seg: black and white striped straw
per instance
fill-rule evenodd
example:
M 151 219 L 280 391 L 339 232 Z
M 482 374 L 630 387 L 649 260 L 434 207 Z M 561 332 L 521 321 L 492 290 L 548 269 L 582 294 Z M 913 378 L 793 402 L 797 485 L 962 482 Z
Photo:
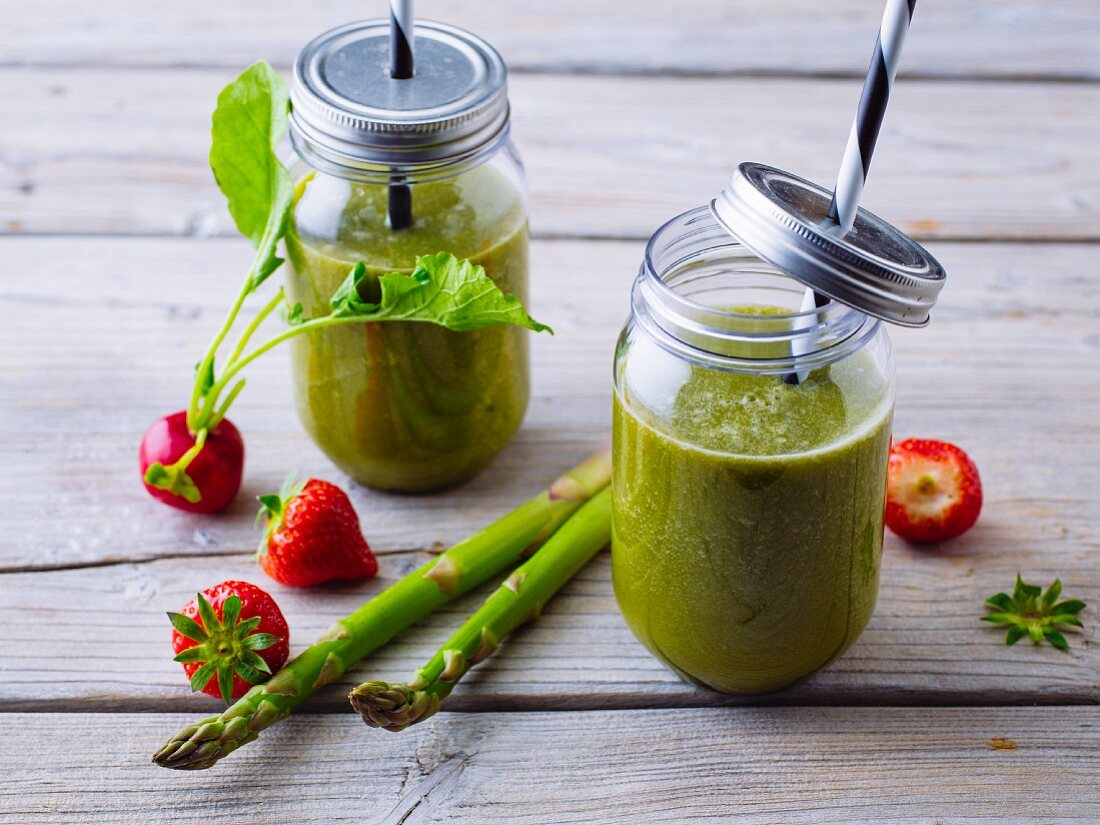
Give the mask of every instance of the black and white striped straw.
M 391 68 L 390 72 L 393 79 L 410 79 L 414 73 L 414 55 L 413 51 L 414 29 L 413 0 L 390 0 L 391 39 L 390 46 Z
M 831 221 L 839 226 L 843 235 L 853 227 L 875 147 L 915 6 L 916 0 L 887 0 L 887 4 L 842 163 L 828 214 Z
M 396 80 L 404 80 L 412 78 L 414 74 L 414 27 L 413 0 L 390 0 L 390 76 Z M 412 192 L 409 186 L 399 182 L 404 179 L 399 175 L 394 175 L 388 190 L 388 219 L 390 227 L 395 230 L 408 229 L 412 224 Z
M 916 0 L 887 0 L 875 47 L 828 211 L 827 222 L 835 225 L 841 237 L 854 225 L 865 183 L 916 2 Z M 800 311 L 804 312 L 827 305 L 829 299 L 808 288 L 804 295 Z M 797 384 L 805 380 L 806 371 L 799 371 L 782 376 L 787 384 Z

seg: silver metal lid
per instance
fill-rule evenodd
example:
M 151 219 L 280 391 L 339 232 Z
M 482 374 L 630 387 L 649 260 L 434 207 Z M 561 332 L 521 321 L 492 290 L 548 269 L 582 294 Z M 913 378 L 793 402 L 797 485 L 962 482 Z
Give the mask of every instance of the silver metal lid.
M 721 225 L 754 253 L 817 292 L 855 308 L 867 314 L 900 325 L 915 327 L 925 326 L 947 276 L 942 266 L 926 249 L 897 228 L 861 207 L 852 230 L 840 237 L 839 230 L 827 217 L 832 192 L 788 172 L 760 164 L 742 163 L 729 184 L 711 204 L 712 211 Z
M 304 141 L 313 153 L 339 166 L 371 168 L 380 165 L 422 164 L 459 159 L 506 135 L 509 117 L 505 65 L 499 54 L 483 40 L 463 30 L 437 22 L 417 21 L 415 28 L 415 76 L 408 79 L 391 79 L 389 71 L 389 20 L 374 20 L 352 23 L 326 32 L 305 45 L 296 60 L 291 88 L 291 134 L 297 146 Z

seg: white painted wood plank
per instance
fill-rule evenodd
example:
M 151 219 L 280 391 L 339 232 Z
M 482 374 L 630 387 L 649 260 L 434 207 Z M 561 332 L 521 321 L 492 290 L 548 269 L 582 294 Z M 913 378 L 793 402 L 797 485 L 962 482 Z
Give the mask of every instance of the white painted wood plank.
M 859 80 L 517 76 L 512 84 L 516 140 L 529 165 L 534 231 L 540 235 L 644 238 L 673 214 L 709 201 L 741 160 L 765 161 L 831 186 L 859 93 Z M 21 116 L 6 119 L 0 139 L 0 233 L 206 234 L 230 232 L 228 217 L 207 165 L 209 115 L 219 88 L 233 75 L 229 70 L 0 70 L 0 107 Z M 916 235 L 929 238 L 1100 239 L 1100 84 L 907 82 L 895 89 L 864 204 Z
M 753 703 L 794 705 L 1093 704 L 1100 702 L 1100 653 L 1095 645 L 1095 611 L 1085 612 L 1086 633 L 1071 635 L 1071 653 L 1025 643 L 1007 649 L 1003 632 L 981 621 L 984 598 L 1012 586 L 1017 571 L 1044 585 L 1061 575 L 1067 596 L 1100 604 L 1100 579 L 1095 572 L 1100 543 L 1043 542 L 1054 523 L 1071 532 L 1084 527 L 1072 510 L 1045 502 L 993 503 L 983 524 L 944 551 L 921 551 L 888 539 L 877 610 L 867 630 L 848 653 L 811 679 L 782 693 L 753 699 Z M 300 651 L 346 614 L 425 560 L 425 554 L 383 555 L 381 577 L 365 584 L 306 589 L 287 588 L 267 579 L 250 556 L 168 559 L 146 563 L 0 576 L 0 662 L 0 711 L 190 710 L 199 714 L 214 712 L 220 704 L 206 695 L 191 695 L 180 665 L 171 661 L 166 610 L 178 610 L 196 590 L 230 578 L 252 581 L 272 593 L 289 619 L 292 652 Z M 491 660 L 473 671 L 447 703 L 456 710 L 508 710 L 710 706 L 748 702 L 688 687 L 639 646 L 619 615 L 610 582 L 610 554 L 603 554 L 572 581 L 535 622 L 513 636 Z M 343 712 L 349 688 L 367 679 L 407 682 L 487 595 L 488 587 L 435 613 L 311 699 L 306 709 Z M 1052 520 L 1028 527 L 1026 516 L 1041 514 Z
M 751 0 L 608 3 L 593 4 L 577 0 L 548 3 L 503 0 L 490 4 L 461 0 L 436 0 L 420 9 L 424 15 L 475 30 L 498 47 L 515 70 L 645 72 L 822 72 L 861 75 L 865 70 L 882 8 L 865 0 L 835 0 L 827 4 L 805 0 Z M 0 34 L 0 63 L 180 66 L 185 65 L 242 66 L 262 57 L 286 66 L 306 40 L 329 27 L 366 16 L 384 16 L 385 4 L 369 6 L 347 0 L 322 0 L 306 7 L 283 0 L 193 0 L 185 5 L 158 5 L 132 0 L 109 0 L 77 6 L 69 0 L 43 0 L 30 9 L 13 1 Z M 981 0 L 928 0 L 919 8 L 901 72 L 929 75 L 1100 77 L 1100 57 L 1094 45 L 1100 34 L 1100 10 L 1089 0 L 985 2 Z
M 8 238 L 0 240 L 0 453 L 6 469 L 0 476 L 0 569 L 38 568 L 155 557 L 248 552 L 257 538 L 251 522 L 255 495 L 274 489 L 291 469 L 344 481 L 298 427 L 283 359 L 278 351 L 257 363 L 232 414 L 248 442 L 245 491 L 226 515 L 200 519 L 152 502 L 138 483 L 136 451 L 141 432 L 152 420 L 184 404 L 191 367 L 232 297 L 249 252 L 245 241 Z M 900 371 L 896 434 L 955 439 L 973 453 L 985 477 L 990 511 L 1001 508 L 990 529 L 1009 541 L 1024 525 L 1035 544 L 1017 545 L 1039 557 L 1097 545 L 1095 489 L 1100 488 L 1100 373 L 1094 368 L 1100 348 L 1096 319 L 1100 306 L 1097 247 L 1090 245 L 935 244 L 951 278 L 930 328 L 893 331 Z M 455 542 L 525 499 L 602 439 L 608 427 L 612 346 L 627 312 L 629 288 L 642 251 L 640 243 L 538 242 L 533 250 L 533 308 L 559 334 L 533 338 L 534 397 L 523 431 L 479 479 L 449 494 L 415 498 L 381 495 L 357 487 L 350 490 L 373 544 L 382 551 Z
M 5 781 L 0 788 L 0 815 L 25 825 L 172 822 L 178 825 L 249 822 L 404 823 L 543 825 L 547 823 L 656 823 L 737 822 L 745 825 L 855 823 L 1093 823 L 1100 819 L 1099 709 L 858 709 L 816 708 L 505 714 L 442 714 L 399 735 L 367 730 L 354 716 L 294 716 L 211 770 L 188 775 L 149 766 L 151 750 L 190 717 L 154 714 L 7 714 L 0 716 L 0 760 L 5 766 Z

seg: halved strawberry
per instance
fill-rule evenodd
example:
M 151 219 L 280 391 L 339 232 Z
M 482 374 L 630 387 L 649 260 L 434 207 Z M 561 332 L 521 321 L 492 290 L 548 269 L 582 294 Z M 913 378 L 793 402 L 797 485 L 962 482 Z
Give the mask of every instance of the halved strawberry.
M 266 520 L 265 533 L 259 549 L 259 563 L 266 573 L 280 583 L 291 586 L 312 586 L 335 580 L 355 581 L 375 576 L 378 568 L 377 562 L 361 532 L 358 517 L 347 495 L 339 488 L 326 481 L 312 478 L 300 484 L 288 479 L 280 493 L 259 497 L 263 506 L 259 515 Z
M 961 448 L 947 442 L 919 439 L 909 439 L 891 446 L 887 491 L 886 525 L 901 538 L 914 543 L 930 543 L 956 538 L 971 528 L 978 518 L 982 503 L 982 488 L 977 466 Z

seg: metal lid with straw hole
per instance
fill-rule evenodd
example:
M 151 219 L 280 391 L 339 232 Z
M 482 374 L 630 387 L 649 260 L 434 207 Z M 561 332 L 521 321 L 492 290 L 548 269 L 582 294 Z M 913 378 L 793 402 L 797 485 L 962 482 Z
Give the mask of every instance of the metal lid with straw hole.
M 729 184 L 711 204 L 712 211 L 721 225 L 754 253 L 813 290 L 877 318 L 904 326 L 916 327 L 925 326 L 947 276 L 942 266 L 926 249 L 897 228 L 864 209 L 859 209 L 853 228 L 845 235 L 827 218 L 832 192 L 793 174 L 761 164 L 742 163 Z
M 390 21 L 374 20 L 353 23 L 328 31 L 304 46 L 296 61 L 291 89 L 291 135 L 296 143 L 305 142 L 313 153 L 338 166 L 372 168 L 379 165 L 424 164 L 461 159 L 506 135 L 509 117 L 505 65 L 499 54 L 486 42 L 464 30 L 436 22 L 418 21 L 415 26 L 416 46 L 415 76 L 407 79 L 390 78 Z

